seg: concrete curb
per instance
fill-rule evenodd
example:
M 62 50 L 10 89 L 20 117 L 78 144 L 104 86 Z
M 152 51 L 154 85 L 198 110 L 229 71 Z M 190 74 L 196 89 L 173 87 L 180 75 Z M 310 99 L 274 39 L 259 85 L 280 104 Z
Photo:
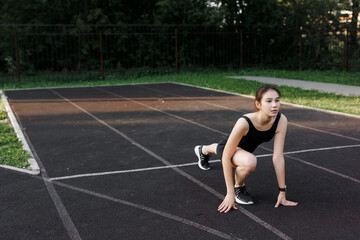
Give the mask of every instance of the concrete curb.
M 20 127 L 14 114 L 9 104 L 5 95 L 2 90 L 0 90 L 1 98 L 3 102 L 12 126 L 18 138 L 22 143 L 23 145 L 23 149 L 27 151 L 32 156 L 28 161 L 30 165 L 31 166 L 27 169 L 23 169 L 10 166 L 6 165 L 0 165 L 0 167 L 17 171 L 33 175 L 39 175 L 40 173 L 40 169 L 38 164 L 35 159 L 33 154 Z

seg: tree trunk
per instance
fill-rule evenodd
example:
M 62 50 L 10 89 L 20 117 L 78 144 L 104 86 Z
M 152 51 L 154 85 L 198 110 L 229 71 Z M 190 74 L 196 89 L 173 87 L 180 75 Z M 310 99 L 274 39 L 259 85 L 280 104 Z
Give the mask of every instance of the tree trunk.
M 294 30 L 293 35 L 293 52 L 294 56 L 298 55 L 298 50 L 300 42 L 301 35 L 299 23 L 299 19 L 297 7 L 297 2 L 296 0 L 292 0 L 292 3 L 294 15 L 293 30 Z
M 353 0 L 352 11 L 352 19 L 350 25 L 349 40 L 349 44 L 351 48 L 351 49 L 355 49 L 358 47 L 357 38 L 357 29 L 359 10 L 359 0 Z M 354 51 L 349 51 L 352 52 Z

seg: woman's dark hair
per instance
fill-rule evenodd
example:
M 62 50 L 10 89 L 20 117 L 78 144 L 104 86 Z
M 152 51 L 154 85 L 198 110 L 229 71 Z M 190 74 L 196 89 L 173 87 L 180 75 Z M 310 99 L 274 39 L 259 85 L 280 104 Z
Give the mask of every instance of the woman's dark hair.
M 263 96 L 268 90 L 273 90 L 277 92 L 280 98 L 281 95 L 280 90 L 276 87 L 275 86 L 266 84 L 267 85 L 262 85 L 261 88 L 260 86 L 256 92 L 255 97 L 255 101 L 258 101 L 260 103 Z M 255 104 L 255 109 L 258 110 L 256 106 Z

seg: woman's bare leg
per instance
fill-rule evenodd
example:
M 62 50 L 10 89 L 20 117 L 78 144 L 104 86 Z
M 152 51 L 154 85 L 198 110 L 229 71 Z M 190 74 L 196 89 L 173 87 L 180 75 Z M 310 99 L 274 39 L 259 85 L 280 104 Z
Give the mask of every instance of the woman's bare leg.
M 245 184 L 245 179 L 256 169 L 257 161 L 256 157 L 253 154 L 246 151 L 240 148 L 238 148 L 235 153 L 232 159 L 232 162 L 235 168 L 235 187 L 244 186 Z
M 202 153 L 205 155 L 214 154 L 216 154 L 217 145 L 219 144 L 215 143 L 212 143 L 214 144 L 207 145 L 203 145 L 202 149 Z

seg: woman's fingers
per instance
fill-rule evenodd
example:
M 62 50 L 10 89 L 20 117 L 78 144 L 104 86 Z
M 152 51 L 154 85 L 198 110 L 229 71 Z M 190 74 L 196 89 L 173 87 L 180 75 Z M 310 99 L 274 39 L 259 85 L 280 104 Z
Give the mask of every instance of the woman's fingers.
M 276 209 L 280 204 L 284 206 L 296 206 L 299 204 L 296 202 L 294 202 L 286 200 L 284 201 L 278 200 L 278 201 L 275 206 Z
M 219 206 L 218 211 L 222 213 L 223 212 L 227 213 L 231 208 L 231 205 L 230 208 L 227 204 L 223 203 Z
M 237 209 L 234 203 L 231 204 L 230 202 L 230 204 L 224 201 L 223 201 L 218 208 L 218 211 L 222 213 L 222 212 L 226 213 L 230 211 L 231 209 L 232 208 Z
M 296 206 L 299 204 L 297 202 L 287 201 L 286 200 L 285 204 L 282 205 L 287 206 Z

